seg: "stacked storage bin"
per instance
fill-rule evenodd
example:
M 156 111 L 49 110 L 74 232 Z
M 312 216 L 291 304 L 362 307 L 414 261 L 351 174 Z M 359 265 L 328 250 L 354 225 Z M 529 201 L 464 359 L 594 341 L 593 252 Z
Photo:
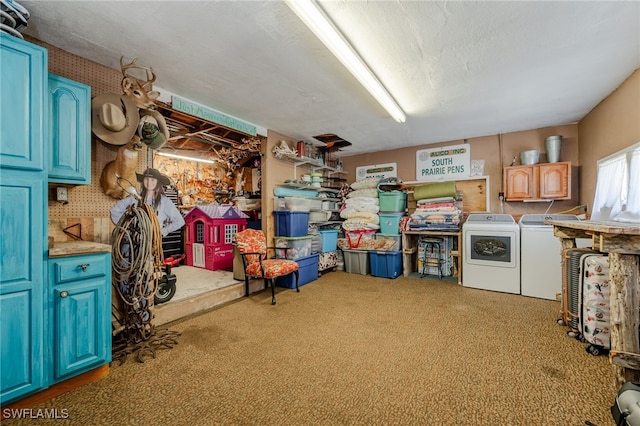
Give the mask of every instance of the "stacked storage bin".
M 319 258 L 319 271 L 324 271 L 334 269 L 334 271 L 338 264 L 337 239 L 338 241 L 338 230 L 332 229 L 324 229 L 319 231 L 322 237 L 322 246 Z
M 352 190 L 346 196 L 340 216 L 345 220 L 342 225 L 347 240 L 341 247 L 343 253 L 345 272 L 365 275 L 369 273 L 367 240 L 373 240 L 375 232 L 380 229 L 379 207 L 379 203 L 377 185 L 381 179 L 375 178 L 367 178 L 355 182 L 350 185 Z
M 294 260 L 299 264 L 299 272 L 298 285 L 301 286 L 318 279 L 318 261 L 319 255 L 311 253 L 313 235 L 308 235 L 309 215 L 309 211 L 293 211 L 281 210 L 279 211 L 274 211 L 275 223 L 275 237 L 276 257 Z M 295 277 L 292 275 L 276 278 L 276 285 L 281 287 L 290 288 L 295 288 Z
M 395 239 L 397 243 L 389 251 L 370 251 L 371 274 L 375 276 L 390 278 L 397 278 L 402 272 L 401 230 L 400 225 L 401 220 L 406 214 L 406 204 L 407 194 L 402 190 L 398 179 L 394 178 L 382 180 L 378 185 L 379 201 L 380 232 L 376 236 L 377 239 Z

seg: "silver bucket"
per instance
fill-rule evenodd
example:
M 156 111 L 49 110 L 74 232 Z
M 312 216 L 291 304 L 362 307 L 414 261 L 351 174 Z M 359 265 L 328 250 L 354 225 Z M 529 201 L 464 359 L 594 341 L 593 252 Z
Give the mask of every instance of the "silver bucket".
M 550 163 L 555 163 L 560 161 L 560 155 L 562 140 L 562 136 L 558 135 L 554 136 L 550 136 L 545 139 L 545 146 L 547 157 L 547 161 Z

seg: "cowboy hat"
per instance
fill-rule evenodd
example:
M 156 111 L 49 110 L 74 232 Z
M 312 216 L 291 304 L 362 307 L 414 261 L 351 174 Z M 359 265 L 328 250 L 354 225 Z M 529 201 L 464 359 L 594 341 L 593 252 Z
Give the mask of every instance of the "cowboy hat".
M 91 121 L 92 131 L 98 138 L 106 143 L 119 146 L 127 144 L 133 137 L 137 129 L 139 121 L 138 107 L 126 96 L 113 94 L 104 94 L 93 97 L 91 106 L 92 110 Z
M 141 174 L 136 172 L 138 182 L 143 182 L 144 178 L 148 177 L 157 179 L 160 184 L 164 186 L 170 185 L 170 178 L 167 176 L 161 173 L 156 169 L 152 168 L 148 168 Z
M 159 149 L 166 143 L 169 138 L 169 131 L 164 117 L 159 111 L 144 109 L 140 109 L 140 121 L 138 127 L 138 134 L 143 142 L 150 148 L 155 149 Z

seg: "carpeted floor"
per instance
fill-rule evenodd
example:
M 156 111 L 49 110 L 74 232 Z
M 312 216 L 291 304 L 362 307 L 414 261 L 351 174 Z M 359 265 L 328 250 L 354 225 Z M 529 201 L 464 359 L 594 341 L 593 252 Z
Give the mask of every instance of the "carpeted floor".
M 44 403 L 35 409 L 66 409 L 70 418 L 61 423 L 76 425 L 431 425 L 584 425 L 587 420 L 599 426 L 613 426 L 609 409 L 617 390 L 607 356 L 595 357 L 585 352 L 585 344 L 566 336 L 566 328 L 557 324 L 559 302 L 471 289 L 435 280 L 402 278 L 392 280 L 333 271 L 302 287 L 299 294 L 295 290 L 277 289 L 277 305 L 270 305 L 270 291 L 256 293 L 233 304 L 169 326 L 171 330 L 182 332 L 176 348 L 159 351 L 157 358 L 139 364 L 132 357 L 122 365 L 113 364 L 110 376 Z M 11 419 L 6 425 L 21 423 Z

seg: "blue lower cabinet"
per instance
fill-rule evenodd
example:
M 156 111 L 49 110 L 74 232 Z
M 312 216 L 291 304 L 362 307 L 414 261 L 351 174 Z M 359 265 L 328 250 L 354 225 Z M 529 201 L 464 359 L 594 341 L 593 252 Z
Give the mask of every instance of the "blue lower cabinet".
M 107 363 L 111 361 L 111 253 L 100 253 L 96 254 L 62 257 L 49 259 L 49 296 L 49 335 L 51 339 L 49 359 L 51 384 L 62 381 Z
M 319 275 L 318 269 L 319 263 L 319 254 L 315 254 L 308 256 L 295 259 L 295 260 L 299 265 L 299 271 L 298 286 L 301 286 L 310 282 L 317 280 Z M 288 274 L 290 275 L 276 278 L 276 286 L 292 289 L 295 289 L 295 274 Z

